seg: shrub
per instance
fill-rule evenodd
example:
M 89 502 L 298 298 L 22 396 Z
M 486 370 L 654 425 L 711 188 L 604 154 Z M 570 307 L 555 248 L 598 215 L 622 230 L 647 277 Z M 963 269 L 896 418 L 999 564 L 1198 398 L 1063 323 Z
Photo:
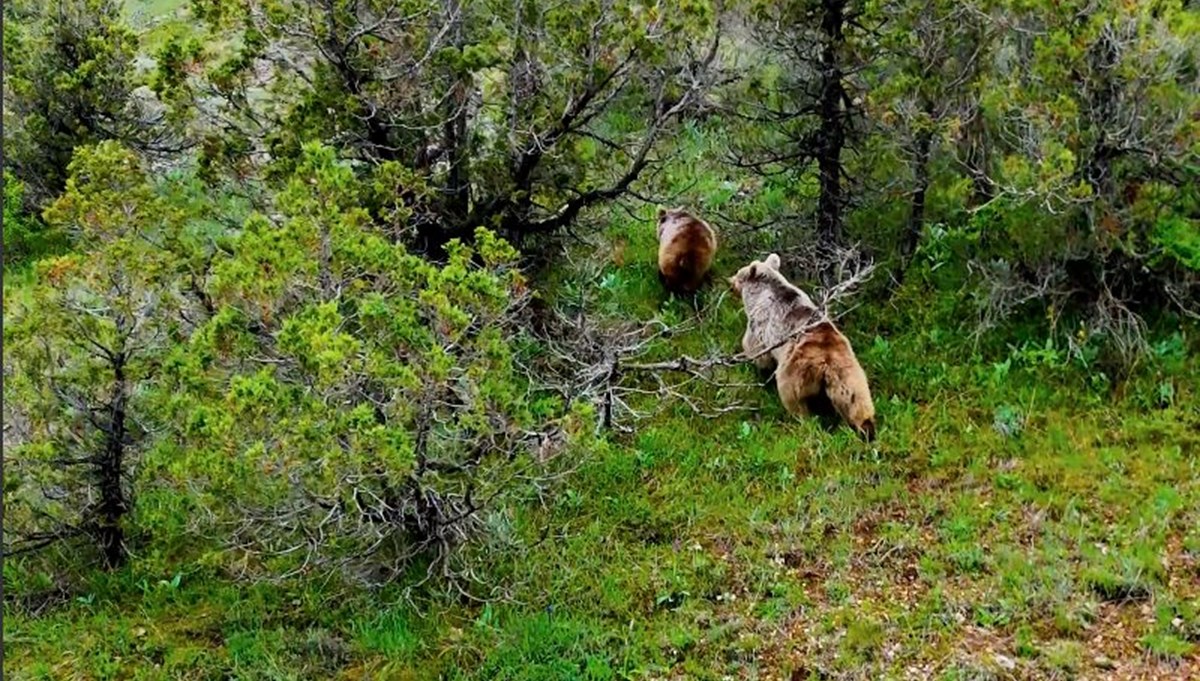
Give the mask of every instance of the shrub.
M 219 523 L 229 523 L 231 545 L 262 557 L 275 575 L 320 568 L 353 567 L 355 575 L 372 581 L 392 578 L 417 560 L 450 571 L 458 546 L 482 534 L 504 542 L 510 531 L 503 504 L 533 494 L 569 460 L 557 450 L 585 438 L 589 430 L 560 400 L 550 413 L 516 349 L 529 290 L 516 265 L 517 251 L 485 229 L 477 230 L 473 248 L 452 241 L 446 262 L 434 265 L 386 239 L 360 206 L 353 174 L 326 146 L 308 145 L 296 173 L 278 197 L 279 223 L 253 216 L 231 245 L 232 255 L 213 264 L 213 292 L 217 313 L 169 359 L 165 410 L 174 418 L 173 441 L 155 461 L 161 480 L 177 480 L 180 494 L 193 494 Z

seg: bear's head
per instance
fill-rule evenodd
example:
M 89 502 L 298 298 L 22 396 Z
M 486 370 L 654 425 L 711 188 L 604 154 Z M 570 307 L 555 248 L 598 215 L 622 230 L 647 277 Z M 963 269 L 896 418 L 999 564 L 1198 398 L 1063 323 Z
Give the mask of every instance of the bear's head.
M 743 288 L 746 284 L 763 279 L 773 274 L 778 275 L 780 264 L 780 257 L 775 253 L 770 253 L 763 262 L 756 260 L 741 268 L 728 280 L 734 292 L 738 297 L 742 296 Z
M 656 228 L 658 237 L 661 239 L 664 229 L 669 225 L 677 221 L 685 221 L 694 220 L 693 216 L 681 207 L 670 209 L 660 207 L 657 212 L 657 219 Z

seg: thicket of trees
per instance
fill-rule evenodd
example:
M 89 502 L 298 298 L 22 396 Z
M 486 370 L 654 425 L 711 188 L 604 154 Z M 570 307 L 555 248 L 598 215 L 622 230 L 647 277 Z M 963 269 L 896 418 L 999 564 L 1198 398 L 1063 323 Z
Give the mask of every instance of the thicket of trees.
M 192 10 L 214 39 L 170 37 L 140 66 L 137 40 L 112 0 L 5 3 L 5 250 L 8 264 L 34 263 L 35 285 L 5 307 L 6 553 L 86 545 L 103 565 L 118 566 L 139 550 L 188 551 L 185 533 L 215 535 L 271 573 L 354 565 L 355 574 L 386 579 L 416 562 L 452 565 L 467 538 L 501 536 L 505 505 L 544 498 L 578 452 L 596 445 L 589 400 L 572 403 L 537 368 L 530 288 L 515 247 L 536 251 L 539 236 L 587 226 L 587 209 L 618 199 L 656 201 L 644 189 L 669 159 L 677 126 L 703 120 L 728 140 L 730 165 L 786 199 L 764 216 L 752 196 L 733 206 L 761 243 L 861 248 L 885 266 L 891 288 L 910 285 L 946 297 L 969 294 L 985 327 L 1019 314 L 1070 316 L 1127 360 L 1141 351 L 1148 317 L 1200 313 L 1200 13 L 1181 2 L 975 0 L 578 2 L 422 0 L 194 0 Z
M 31 297 L 5 319 L 7 422 L 18 445 L 7 451 L 7 549 L 11 556 L 81 538 L 96 548 L 105 566 L 121 566 L 145 531 L 185 543 L 189 537 L 225 536 L 227 548 L 244 549 L 276 572 L 352 565 L 359 576 L 378 580 L 420 558 L 444 569 L 500 498 L 520 497 L 552 483 L 594 431 L 587 404 L 570 404 L 526 369 L 533 348 L 521 317 L 532 294 L 517 266 L 517 251 L 482 227 L 468 244 L 452 239 L 440 263 L 422 259 L 391 239 L 363 208 L 354 172 L 327 145 L 308 144 L 272 203 L 273 217 L 256 213 L 203 257 L 210 275 L 200 287 L 187 264 L 195 258 L 203 209 L 156 191 L 135 153 L 113 141 L 77 150 L 63 194 L 44 211 L 48 224 L 73 234 L 76 253 L 41 261 Z

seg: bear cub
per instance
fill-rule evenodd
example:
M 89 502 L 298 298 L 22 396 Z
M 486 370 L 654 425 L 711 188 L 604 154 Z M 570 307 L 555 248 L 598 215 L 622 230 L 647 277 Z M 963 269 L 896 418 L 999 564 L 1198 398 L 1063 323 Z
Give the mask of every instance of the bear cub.
M 717 247 L 716 233 L 708 223 L 680 208 L 669 210 L 660 208 L 658 212 L 657 231 L 659 244 L 658 257 L 659 276 L 664 286 L 673 293 L 687 295 L 694 294 L 705 280 L 710 270 Z

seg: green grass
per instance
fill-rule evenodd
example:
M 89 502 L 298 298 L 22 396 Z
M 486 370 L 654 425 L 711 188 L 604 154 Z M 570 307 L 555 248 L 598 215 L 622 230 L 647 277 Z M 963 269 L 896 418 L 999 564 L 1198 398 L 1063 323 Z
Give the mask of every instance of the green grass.
M 638 432 L 587 462 L 550 510 L 516 519 L 529 526 L 547 523 L 561 534 L 516 564 L 498 559 L 498 571 L 516 590 L 517 602 L 482 606 L 436 599 L 411 607 L 378 594 L 325 592 L 315 586 L 241 588 L 217 574 L 196 573 L 173 587 L 138 588 L 135 576 L 101 579 L 88 591 L 33 618 L 10 606 L 5 619 L 7 670 L 16 678 L 311 678 L 392 676 L 509 679 L 624 678 L 646 672 L 708 678 L 799 671 L 870 678 L 898 676 L 909 666 L 931 664 L 946 675 L 990 667 L 992 650 L 1050 676 L 1085 672 L 1101 652 L 1119 664 L 1150 666 L 1195 661 L 1199 497 L 1196 472 L 1200 428 L 1191 384 L 1173 407 L 1147 411 L 1075 392 L 1079 389 L 1014 373 L 1004 385 L 982 388 L 948 362 L 939 388 L 927 396 L 905 389 L 908 372 L 921 372 L 922 339 L 903 336 L 890 338 L 887 350 L 853 336 L 874 381 L 882 422 L 877 447 L 864 446 L 847 431 L 787 419 L 769 390 L 751 396 L 762 410 L 707 421 L 672 409 L 640 425 Z M 662 348 L 663 354 L 734 345 L 739 319 L 727 299 L 704 326 Z M 629 295 L 636 310 L 655 311 L 641 253 L 613 273 L 609 305 Z M 993 427 L 994 404 L 1020 405 L 1026 426 L 1008 438 Z M 1192 628 L 1173 626 L 1174 608 L 1147 622 L 1141 608 L 1166 599 L 1179 603 Z M 1097 650 L 1088 642 L 1100 632 L 1123 632 L 1115 647 Z M 668 300 L 663 314 L 694 314 Z M 149 575 L 152 585 L 171 575 Z
M 183 40 L 198 39 L 204 43 L 206 53 L 210 58 L 218 59 L 228 54 L 241 40 L 235 35 L 211 35 L 204 24 L 196 19 L 192 12 L 189 0 L 126 0 L 124 4 L 124 16 L 129 25 L 138 34 L 141 56 L 153 58 L 164 45 L 172 38 Z
M 190 9 L 188 0 L 126 0 L 124 4 L 124 14 L 131 27 L 139 33 L 139 38 L 144 54 L 152 54 L 172 36 L 184 36 L 193 35 L 197 29 L 190 17 Z
M 488 604 L 442 594 L 343 589 L 327 582 L 241 585 L 219 566 L 187 565 L 166 571 L 149 558 L 115 575 L 83 574 L 62 585 L 8 560 L 4 625 L 6 678 L 479 679 L 768 678 L 1100 678 L 1112 664 L 1137 678 L 1151 673 L 1167 679 L 1200 665 L 1200 384 L 1192 330 L 1160 337 L 1155 357 L 1119 387 L 1095 378 L 1099 369 L 1049 359 L 1005 338 L 974 341 L 951 328 L 955 305 L 913 285 L 890 300 L 872 297 L 843 323 L 869 375 L 879 414 L 879 440 L 866 446 L 846 428 L 790 419 L 767 388 L 727 388 L 704 396 L 717 403 L 742 400 L 754 409 L 706 420 L 670 403 L 590 457 L 544 510 L 519 509 L 511 520 L 516 534 L 535 537 L 547 526 L 553 535 L 519 556 L 492 556 L 489 579 L 506 587 L 510 597 Z M 603 315 L 630 321 L 656 317 L 688 329 L 650 348 L 653 358 L 735 351 L 745 323 L 737 301 L 724 294 L 723 278 L 764 245 L 734 237 L 718 259 L 714 285 L 700 295 L 700 310 L 661 294 L 655 274 L 651 206 L 635 219 L 614 210 L 600 243 L 580 250 L 594 257 L 591 273 L 549 271 L 542 282 L 549 295 L 563 301 L 584 296 Z M 681 136 L 683 166 L 711 154 L 712 138 L 693 130 Z M 716 198 L 728 179 L 713 170 L 691 191 Z M 685 172 L 664 176 L 666 190 L 689 186 Z M 751 368 L 729 369 L 728 379 L 750 383 Z

